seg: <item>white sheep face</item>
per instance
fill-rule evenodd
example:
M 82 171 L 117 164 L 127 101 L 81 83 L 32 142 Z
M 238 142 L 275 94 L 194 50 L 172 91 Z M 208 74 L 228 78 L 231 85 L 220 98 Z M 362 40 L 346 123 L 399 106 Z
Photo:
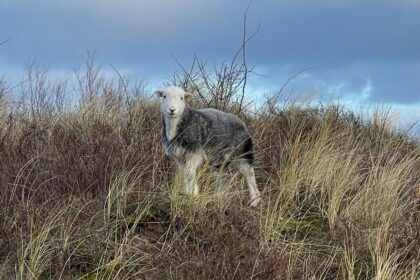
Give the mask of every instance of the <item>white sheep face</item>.
M 184 111 L 185 107 L 185 97 L 189 95 L 189 94 L 185 92 L 182 88 L 174 86 L 169 86 L 162 90 L 155 91 L 155 95 L 160 98 L 161 113 L 165 116 L 171 118 L 176 118 L 181 116 Z

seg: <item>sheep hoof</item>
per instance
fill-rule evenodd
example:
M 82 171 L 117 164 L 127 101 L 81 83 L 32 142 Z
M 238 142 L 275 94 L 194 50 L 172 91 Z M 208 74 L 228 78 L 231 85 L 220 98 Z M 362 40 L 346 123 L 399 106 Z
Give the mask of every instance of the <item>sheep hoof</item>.
M 181 188 L 180 193 L 180 194 L 184 196 L 188 196 L 192 194 L 192 193 L 189 189 L 185 188 Z
M 250 206 L 252 207 L 256 207 L 260 204 L 261 200 L 261 197 L 259 196 L 256 197 L 251 200 Z
M 189 188 L 181 188 L 180 193 L 181 195 L 188 196 L 197 196 L 199 193 L 198 186 L 196 187 L 191 188 L 193 189 Z

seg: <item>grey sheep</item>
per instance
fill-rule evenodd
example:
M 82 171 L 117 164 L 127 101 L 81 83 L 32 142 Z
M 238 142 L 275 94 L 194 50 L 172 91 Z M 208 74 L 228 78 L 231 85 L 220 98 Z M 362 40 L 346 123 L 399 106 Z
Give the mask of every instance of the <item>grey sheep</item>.
M 209 160 L 217 167 L 226 170 L 228 166 L 240 172 L 247 184 L 251 200 L 251 206 L 257 206 L 261 199 L 256 183 L 254 172 L 252 165 L 254 160 L 252 139 L 244 123 L 234 115 L 214 109 L 193 109 L 185 106 L 185 97 L 189 95 L 181 87 L 171 86 L 161 90 L 155 91 L 155 95 L 160 99 L 162 118 L 162 141 L 166 154 L 176 161 L 182 178 L 182 194 L 197 195 L 199 190 L 196 180 L 196 170 L 204 161 Z M 223 180 L 217 189 L 221 191 L 223 184 Z

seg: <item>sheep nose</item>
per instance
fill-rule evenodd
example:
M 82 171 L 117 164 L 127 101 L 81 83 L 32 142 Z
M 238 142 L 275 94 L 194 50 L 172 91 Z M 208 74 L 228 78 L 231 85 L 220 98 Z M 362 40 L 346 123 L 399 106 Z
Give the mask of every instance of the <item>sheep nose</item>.
M 175 112 L 175 109 L 170 109 L 172 108 L 169 109 L 171 114 Z

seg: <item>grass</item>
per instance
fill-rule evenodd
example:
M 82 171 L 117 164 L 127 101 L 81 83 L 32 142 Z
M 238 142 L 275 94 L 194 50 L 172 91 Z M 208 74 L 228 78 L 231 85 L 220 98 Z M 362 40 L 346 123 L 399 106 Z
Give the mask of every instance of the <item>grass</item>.
M 221 102 L 225 110 L 238 113 L 247 123 L 255 143 L 257 180 L 264 202 L 257 208 L 250 208 L 245 187 L 238 176 L 230 179 L 223 194 L 215 192 L 220 175 L 205 166 L 198 176 L 202 192 L 195 198 L 179 195 L 180 182 L 174 163 L 164 155 L 160 141 L 160 118 L 158 106 L 144 86 L 130 83 L 120 75 L 109 79 L 102 78 L 100 70 L 88 61 L 86 71 L 77 75 L 78 87 L 72 94 L 66 82 L 50 80 L 44 71 L 31 66 L 18 98 L 8 93 L 3 80 L 0 95 L 0 279 L 418 279 L 420 258 L 419 250 L 420 148 L 418 141 L 395 131 L 386 113 L 379 113 L 372 120 L 363 120 L 339 105 L 308 107 L 289 103 L 281 109 L 269 99 L 258 110 L 251 112 L 234 99 Z M 209 104 L 218 99 L 205 85 L 194 80 L 194 85 Z M 197 100 L 191 100 L 193 106 L 204 106 Z

